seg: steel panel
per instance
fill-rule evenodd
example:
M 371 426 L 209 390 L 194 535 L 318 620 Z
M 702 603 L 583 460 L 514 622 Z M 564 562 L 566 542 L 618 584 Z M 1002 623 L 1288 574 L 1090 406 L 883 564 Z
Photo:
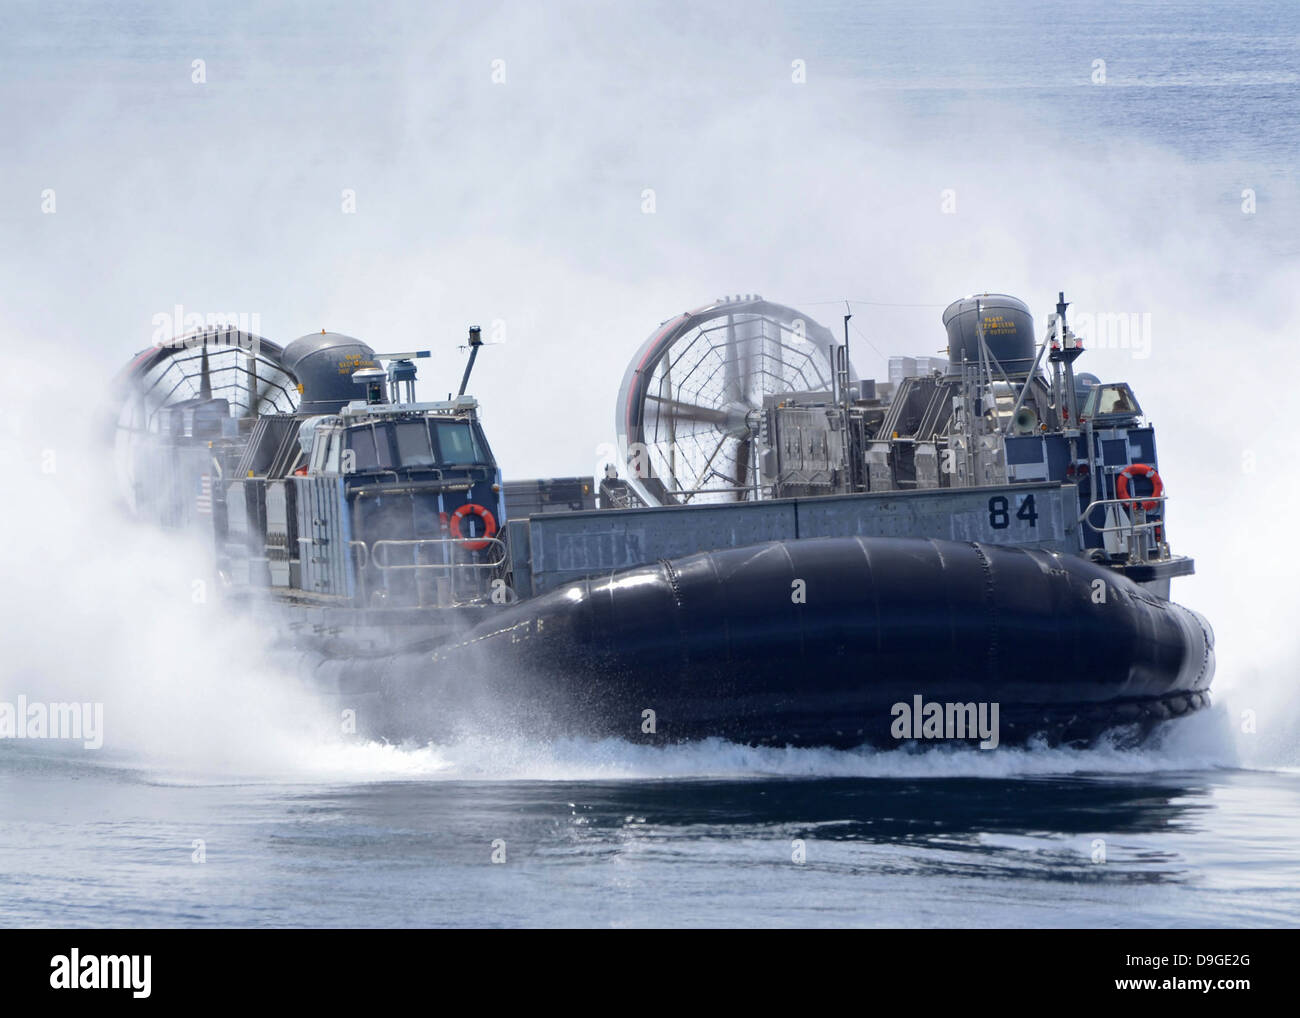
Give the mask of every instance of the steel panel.
M 572 580 L 696 552 L 802 538 L 854 536 L 933 538 L 1078 552 L 1076 487 L 1049 482 L 995 487 L 887 492 L 745 503 L 625 510 L 605 510 L 531 517 L 528 523 L 528 557 L 532 594 L 539 594 Z M 1017 516 L 1029 494 L 1033 496 L 1037 520 Z M 991 499 L 1007 498 L 1006 513 L 991 511 Z M 516 567 L 517 581 L 524 572 Z

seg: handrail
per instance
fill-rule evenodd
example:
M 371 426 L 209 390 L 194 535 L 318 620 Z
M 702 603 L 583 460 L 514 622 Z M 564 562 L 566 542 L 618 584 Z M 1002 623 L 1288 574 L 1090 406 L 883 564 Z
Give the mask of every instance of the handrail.
M 475 570 L 500 568 L 506 561 L 506 546 L 499 538 L 473 538 L 380 539 L 367 548 L 369 558 L 379 570 L 419 570 L 423 569 L 442 570 L 464 569 Z M 423 562 L 391 564 L 387 562 L 387 552 L 381 555 L 379 550 L 391 547 L 420 549 L 424 546 L 440 546 L 444 545 L 463 546 L 471 542 L 485 542 L 500 550 L 500 557 L 486 562 Z M 353 542 L 353 544 L 364 544 L 364 542 Z
M 1149 562 L 1147 542 L 1143 539 L 1147 533 L 1151 535 L 1157 562 L 1167 556 L 1167 547 L 1157 532 L 1164 522 L 1160 519 L 1148 521 L 1142 503 L 1154 501 L 1164 503 L 1168 497 L 1162 495 L 1146 498 L 1139 497 L 1103 499 L 1091 502 L 1079 517 L 1080 522 L 1104 538 L 1108 534 L 1112 533 L 1127 546 L 1129 556 L 1139 562 Z M 1125 514 L 1122 521 L 1113 526 L 1096 526 L 1089 517 L 1095 508 L 1114 506 L 1127 507 L 1131 505 L 1137 510 L 1131 519 Z
M 1079 516 L 1077 522 L 1082 523 L 1097 533 L 1103 533 L 1111 531 L 1155 528 L 1162 525 L 1163 520 L 1145 521 L 1139 522 L 1131 520 L 1128 524 L 1111 527 L 1096 527 L 1089 518 L 1093 510 L 1102 506 L 1115 505 L 1126 507 L 1131 504 L 1138 504 L 1151 501 L 1165 502 L 1169 497 L 1162 495 L 1152 497 L 1132 496 L 1126 499 L 1117 498 L 1096 500 L 1088 504 Z

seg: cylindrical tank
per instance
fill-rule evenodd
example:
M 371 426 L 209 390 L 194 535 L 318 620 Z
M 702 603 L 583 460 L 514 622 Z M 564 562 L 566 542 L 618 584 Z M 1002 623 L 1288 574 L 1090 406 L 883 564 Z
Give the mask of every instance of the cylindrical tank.
M 301 337 L 288 345 L 283 352 L 284 364 L 297 380 L 302 396 L 299 412 L 318 414 L 336 413 L 349 402 L 366 398 L 363 388 L 353 382 L 352 373 L 360 369 L 379 367 L 371 347 L 359 340 L 345 335 L 323 331 Z
M 1074 376 L 1076 399 L 1077 403 L 1081 408 L 1092 387 L 1101 383 L 1097 375 L 1089 373 L 1079 373 Z
M 1009 377 L 1026 376 L 1032 368 L 1035 355 L 1035 346 L 1032 317 L 1027 305 L 1010 295 L 985 293 L 965 297 L 950 304 L 943 314 L 943 322 L 947 331 L 949 350 L 949 371 L 960 371 L 963 359 L 970 364 L 979 364 L 980 354 L 977 333 L 977 317 L 982 321 L 984 339 L 989 351 Z M 994 365 L 994 377 L 998 370 Z

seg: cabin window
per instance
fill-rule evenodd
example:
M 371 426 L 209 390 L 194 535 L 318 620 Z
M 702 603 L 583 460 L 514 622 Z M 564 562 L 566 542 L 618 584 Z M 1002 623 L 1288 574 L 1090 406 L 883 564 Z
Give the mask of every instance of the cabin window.
M 1141 409 L 1127 384 L 1119 383 L 1095 386 L 1088 395 L 1082 415 L 1089 418 L 1113 414 L 1134 415 L 1141 415 Z
M 402 467 L 430 467 L 435 465 L 435 458 L 430 443 L 430 438 L 426 420 L 422 420 L 398 422 L 394 427 L 399 462 Z
M 486 463 L 488 460 L 469 421 L 441 421 L 436 424 L 437 439 L 442 462 L 448 464 Z
M 391 468 L 391 460 L 386 435 L 380 435 L 381 440 L 377 447 L 375 430 L 372 425 L 367 424 L 349 429 L 347 438 L 348 448 L 352 453 L 352 469 L 359 472 L 364 472 Z
M 1103 392 L 1100 402 L 1099 413 L 1130 413 L 1135 412 L 1132 402 L 1124 389 L 1117 389 L 1107 388 Z

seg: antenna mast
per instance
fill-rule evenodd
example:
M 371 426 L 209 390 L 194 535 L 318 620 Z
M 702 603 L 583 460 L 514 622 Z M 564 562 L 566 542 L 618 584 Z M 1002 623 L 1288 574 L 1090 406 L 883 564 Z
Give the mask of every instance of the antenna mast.
M 457 396 L 464 396 L 479 349 L 482 344 L 481 329 L 478 325 L 469 328 L 468 339 L 470 354 Z

